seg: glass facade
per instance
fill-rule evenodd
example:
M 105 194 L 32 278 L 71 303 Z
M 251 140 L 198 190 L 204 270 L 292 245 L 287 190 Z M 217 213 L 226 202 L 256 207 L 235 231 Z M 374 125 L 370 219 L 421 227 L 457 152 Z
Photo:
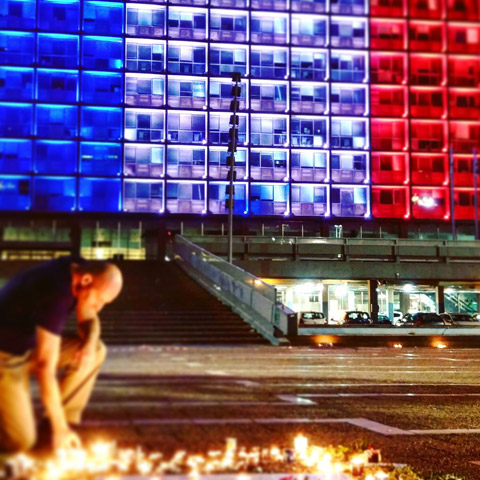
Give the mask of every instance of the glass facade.
M 480 18 L 477 10 L 463 1 L 448 2 L 440 8 L 435 2 L 364 0 L 130 0 L 4 0 L 0 9 L 0 210 L 140 212 L 159 214 L 225 214 L 232 72 L 240 72 L 242 92 L 239 101 L 239 145 L 236 157 L 235 215 L 258 216 L 449 219 L 450 215 L 450 147 L 455 174 L 454 193 L 457 219 L 474 218 L 473 150 L 480 147 Z

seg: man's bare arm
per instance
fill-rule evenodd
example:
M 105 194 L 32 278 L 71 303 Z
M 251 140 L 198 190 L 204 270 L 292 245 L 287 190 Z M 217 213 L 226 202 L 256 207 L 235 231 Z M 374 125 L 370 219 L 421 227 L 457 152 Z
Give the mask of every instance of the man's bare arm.
M 39 382 L 41 398 L 52 426 L 54 448 L 73 446 L 78 446 L 80 442 L 78 438 L 70 429 L 67 423 L 61 399 L 60 391 L 56 374 L 60 351 L 60 337 L 40 327 L 37 327 L 37 344 L 35 362 L 35 372 Z

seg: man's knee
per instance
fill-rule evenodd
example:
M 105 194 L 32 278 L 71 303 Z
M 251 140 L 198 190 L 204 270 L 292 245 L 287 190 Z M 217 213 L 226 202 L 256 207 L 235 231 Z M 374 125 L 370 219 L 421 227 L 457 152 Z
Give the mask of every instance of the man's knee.
M 35 445 L 37 437 L 34 429 L 26 430 L 12 434 L 11 433 L 3 435 L 0 434 L 0 451 L 8 453 L 17 453 L 29 451 Z

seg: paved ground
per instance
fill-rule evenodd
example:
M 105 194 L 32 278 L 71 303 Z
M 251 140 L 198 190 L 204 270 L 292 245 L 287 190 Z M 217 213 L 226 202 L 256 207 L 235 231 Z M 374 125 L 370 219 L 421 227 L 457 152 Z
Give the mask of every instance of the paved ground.
M 107 436 L 128 444 L 140 443 L 169 453 L 178 448 L 200 451 L 223 446 L 224 437 L 235 436 L 245 445 L 289 445 L 297 432 L 304 432 L 319 444 L 370 445 L 380 448 L 387 459 L 393 462 L 408 463 L 424 472 L 439 471 L 462 474 L 468 479 L 480 479 L 480 466 L 469 462 L 480 461 L 480 350 L 392 349 L 324 349 L 260 347 L 153 347 L 147 348 L 113 347 L 85 417 L 85 438 Z

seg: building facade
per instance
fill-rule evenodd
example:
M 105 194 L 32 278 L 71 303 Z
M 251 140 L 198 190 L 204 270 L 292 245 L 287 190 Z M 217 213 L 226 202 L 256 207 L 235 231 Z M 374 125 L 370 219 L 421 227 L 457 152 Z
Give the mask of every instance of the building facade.
M 344 219 L 448 222 L 454 213 L 456 220 L 472 221 L 475 215 L 474 152 L 480 145 L 480 6 L 477 0 L 184 0 L 130 2 L 86 0 L 2 0 L 0 7 L 0 211 L 9 212 L 121 213 L 174 217 L 186 214 L 216 217 L 226 213 L 227 157 L 232 72 L 241 72 L 239 147 L 236 156 L 235 214 L 248 218 L 311 219 Z

